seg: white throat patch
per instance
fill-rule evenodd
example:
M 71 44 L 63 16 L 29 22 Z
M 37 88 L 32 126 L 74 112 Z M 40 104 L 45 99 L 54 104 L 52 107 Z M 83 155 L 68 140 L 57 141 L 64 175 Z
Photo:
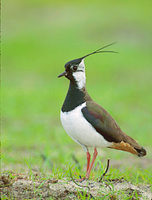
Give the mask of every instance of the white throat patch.
M 73 71 L 73 76 L 76 82 L 79 89 L 83 89 L 81 88 L 85 87 L 86 82 L 85 69 L 84 60 L 82 60 L 78 67 L 78 71 L 74 72 Z

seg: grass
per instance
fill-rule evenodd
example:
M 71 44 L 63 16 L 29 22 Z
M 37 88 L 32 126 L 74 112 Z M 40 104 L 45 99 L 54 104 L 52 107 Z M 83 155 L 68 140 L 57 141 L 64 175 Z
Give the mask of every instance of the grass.
M 69 166 L 73 168 L 73 172 L 83 175 L 85 168 L 85 154 L 78 145 L 73 142 L 66 134 L 61 125 L 59 117 L 61 107 L 68 88 L 68 81 L 64 79 L 58 80 L 56 76 L 64 70 L 64 64 L 68 61 L 86 54 L 104 45 L 113 41 L 117 41 L 117 44 L 108 49 L 117 50 L 119 54 L 108 54 L 92 56 L 86 59 L 87 83 L 87 89 L 92 98 L 110 112 L 124 131 L 134 138 L 149 151 L 146 158 L 141 161 L 128 153 L 106 149 L 101 151 L 95 165 L 95 169 L 91 175 L 91 180 L 100 177 L 103 166 L 106 162 L 106 158 L 110 158 L 119 162 L 123 159 L 123 163 L 117 167 L 112 165 L 109 172 L 111 178 L 123 177 L 135 184 L 143 183 L 148 184 L 152 184 L 151 155 L 152 157 L 152 136 L 151 132 L 152 128 L 152 110 L 151 106 L 152 98 L 151 92 L 152 88 L 151 73 L 152 75 L 151 54 L 152 51 L 151 46 L 151 20 L 150 1 L 145 1 L 141 3 L 136 1 L 129 1 L 125 2 L 120 1 L 107 3 L 106 1 L 82 2 L 78 1 L 75 3 L 59 1 L 58 3 L 47 1 L 16 1 L 3 3 L 3 19 L 2 23 L 3 33 L 3 40 L 2 45 L 3 51 L 2 66 L 3 64 L 2 103 L 2 120 L 3 124 L 2 133 L 2 170 L 7 171 L 26 172 L 28 169 L 32 174 L 32 169 L 36 168 L 47 176 L 60 178 L 69 177 Z M 73 158 L 73 154 L 79 162 L 77 166 Z M 132 160 L 136 160 L 138 164 L 131 165 Z

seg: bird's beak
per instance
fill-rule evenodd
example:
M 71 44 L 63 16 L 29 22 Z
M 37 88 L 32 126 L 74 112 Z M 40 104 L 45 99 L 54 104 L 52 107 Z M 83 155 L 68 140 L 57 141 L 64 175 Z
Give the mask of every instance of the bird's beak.
M 65 71 L 59 75 L 58 74 L 58 78 L 59 78 L 66 75 L 68 73 Z

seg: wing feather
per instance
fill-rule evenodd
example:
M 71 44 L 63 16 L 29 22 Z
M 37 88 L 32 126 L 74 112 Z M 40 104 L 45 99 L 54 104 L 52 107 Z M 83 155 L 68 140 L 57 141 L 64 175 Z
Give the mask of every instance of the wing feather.
M 121 142 L 124 138 L 124 134 L 121 130 L 119 126 L 117 124 L 115 120 L 111 117 L 109 113 L 100 106 L 94 102 L 93 101 L 90 101 L 86 102 L 86 107 L 82 108 L 82 111 L 83 115 L 86 119 L 96 130 L 99 133 L 109 142 L 117 142 L 115 143 Z

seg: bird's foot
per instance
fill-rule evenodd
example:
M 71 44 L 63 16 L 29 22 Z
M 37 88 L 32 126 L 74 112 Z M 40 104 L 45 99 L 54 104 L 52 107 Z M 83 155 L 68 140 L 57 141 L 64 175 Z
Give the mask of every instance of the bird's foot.
M 80 177 L 80 179 L 76 179 L 77 182 L 84 182 L 82 181 L 87 180 L 87 178 L 85 177 L 78 176 Z

